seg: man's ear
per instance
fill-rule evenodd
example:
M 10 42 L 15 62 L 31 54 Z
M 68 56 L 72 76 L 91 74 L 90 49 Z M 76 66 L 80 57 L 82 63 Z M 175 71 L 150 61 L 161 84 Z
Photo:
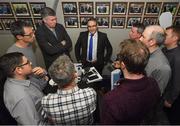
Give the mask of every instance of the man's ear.
M 19 75 L 22 74 L 22 68 L 20 67 L 16 67 L 14 73 Z
M 121 69 L 125 69 L 126 67 L 126 66 L 123 61 L 119 64 L 121 64 L 120 67 L 121 65 Z
M 157 42 L 153 39 L 149 40 L 148 44 L 149 42 L 149 47 L 154 46 L 156 43 Z
M 23 36 L 21 35 L 16 35 L 16 38 L 19 40 L 23 39 Z

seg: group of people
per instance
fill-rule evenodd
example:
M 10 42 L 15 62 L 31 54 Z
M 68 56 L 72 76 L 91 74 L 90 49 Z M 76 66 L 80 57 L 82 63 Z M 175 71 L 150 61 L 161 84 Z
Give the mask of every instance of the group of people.
M 154 25 L 145 27 L 138 23 L 133 25 L 129 34 L 130 39 L 125 40 L 120 43 L 116 61 L 114 61 L 114 67 L 122 71 L 124 78 L 118 81 L 119 86 L 103 95 L 102 102 L 100 105 L 100 122 L 94 122 L 94 113 L 97 108 L 97 92 L 91 88 L 87 88 L 81 89 L 76 82 L 77 74 L 75 70 L 73 62 L 70 55 L 72 48 L 72 42 L 63 25 L 57 23 L 57 19 L 55 11 L 48 7 L 42 9 L 41 14 L 43 22 L 34 33 L 32 26 L 22 21 L 16 21 L 11 24 L 11 31 L 17 41 L 7 50 L 7 53 L 0 57 L 1 101 L 1 112 L 6 112 L 6 116 L 9 116 L 8 121 L 1 115 L 0 123 L 7 124 L 11 122 L 24 125 L 28 124 L 32 125 L 85 124 L 158 124 L 161 120 L 158 114 L 164 112 L 168 117 L 170 124 L 180 124 L 178 118 L 180 114 L 179 104 L 180 90 L 178 74 L 179 62 L 178 54 L 180 50 L 178 43 L 180 39 L 180 28 L 175 26 L 170 27 L 165 30 L 158 25 Z M 82 63 L 84 68 L 94 66 L 101 75 L 104 67 L 110 60 L 112 53 L 112 46 L 106 34 L 98 31 L 97 22 L 95 18 L 90 18 L 87 23 L 87 31 L 81 32 L 75 45 L 75 55 L 78 63 Z M 36 59 L 32 46 L 35 38 L 42 52 L 45 61 L 46 69 L 37 66 Z M 44 91 L 48 84 L 50 78 L 57 84 L 55 91 L 48 90 Z M 160 45 L 164 44 L 164 48 L 161 50 Z

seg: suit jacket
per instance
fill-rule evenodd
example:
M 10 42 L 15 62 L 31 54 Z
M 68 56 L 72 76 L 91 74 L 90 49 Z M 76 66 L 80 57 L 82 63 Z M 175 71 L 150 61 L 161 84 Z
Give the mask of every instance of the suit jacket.
M 45 62 L 46 68 L 50 68 L 49 67 L 53 61 L 57 59 L 60 55 L 65 54 L 69 56 L 70 56 L 69 52 L 71 51 L 72 47 L 72 42 L 64 27 L 60 24 L 56 24 L 55 30 L 56 34 L 56 36 L 53 33 L 45 24 L 41 24 L 43 25 L 39 26 L 35 33 L 38 44 L 42 52 Z M 64 40 L 66 41 L 66 45 L 64 45 L 60 42 Z M 55 37 L 57 36 L 57 38 Z
M 103 33 L 98 31 L 97 34 L 98 34 L 97 45 L 97 64 L 101 65 L 105 64 L 103 63 L 109 61 L 112 53 L 112 47 L 107 37 L 107 34 Z M 86 62 L 87 55 L 88 41 L 88 34 L 89 32 L 87 31 L 85 32 L 81 32 L 77 41 L 75 45 L 75 54 L 77 61 L 81 61 L 82 63 Z M 105 51 L 106 49 L 106 53 L 105 55 Z

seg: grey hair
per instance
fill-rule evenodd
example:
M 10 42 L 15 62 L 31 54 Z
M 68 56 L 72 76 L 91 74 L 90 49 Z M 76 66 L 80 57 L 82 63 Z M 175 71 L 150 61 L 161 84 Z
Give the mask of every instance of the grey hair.
M 52 8 L 46 7 L 42 9 L 41 12 L 41 17 L 44 18 L 48 16 L 56 16 L 56 13 Z
M 49 68 L 48 71 L 50 76 L 54 82 L 58 84 L 58 86 L 61 86 L 62 87 L 66 85 L 67 84 L 68 84 L 73 81 L 75 70 L 75 69 L 74 65 L 68 56 L 64 54 L 64 55 L 59 56 L 52 64 Z
M 150 37 L 150 39 L 155 39 L 157 44 L 160 45 L 162 45 L 164 42 L 166 37 L 165 33 L 164 33 L 153 31 Z

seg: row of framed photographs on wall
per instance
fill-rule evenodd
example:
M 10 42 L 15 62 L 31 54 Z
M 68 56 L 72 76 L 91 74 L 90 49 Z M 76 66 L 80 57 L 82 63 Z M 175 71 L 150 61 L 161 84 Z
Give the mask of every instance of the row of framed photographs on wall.
M 112 17 L 111 20 L 111 24 L 109 17 L 100 16 L 95 18 L 97 18 L 97 20 L 99 29 L 100 28 L 108 28 L 110 27 L 115 29 L 119 28 L 120 29 L 126 28 L 130 28 L 133 24 L 134 23 L 140 22 L 144 24 L 145 26 L 150 25 L 158 24 L 158 17 L 144 17 L 143 19 L 140 17 L 128 17 L 126 20 L 126 17 Z M 64 21 L 66 29 L 67 28 L 86 28 L 87 26 L 87 22 L 90 17 L 88 16 L 82 16 L 78 21 L 78 17 L 76 16 L 65 16 Z M 0 21 L 0 30 L 10 30 L 10 27 L 11 23 L 15 21 L 15 19 L 16 18 L 2 18 Z M 17 18 L 16 20 L 22 20 L 30 23 L 34 28 L 35 29 L 40 25 L 42 24 L 42 19 L 40 18 Z M 179 25 L 180 27 L 180 17 L 174 17 L 174 25 Z
M 10 30 L 10 27 L 11 23 L 15 21 L 16 20 L 22 20 L 31 24 L 34 28 L 35 29 L 40 25 L 42 24 L 42 19 L 40 18 L 16 18 L 18 19 L 12 18 L 1 18 L 0 21 L 0 30 Z
M 40 14 L 41 9 L 45 7 L 46 5 L 46 3 L 44 2 L 0 2 L 0 17 L 28 17 L 35 16 L 33 17 L 38 17 L 42 16 Z
M 95 17 L 97 20 L 99 29 L 100 28 L 110 28 L 108 27 L 115 28 L 129 28 L 135 23 L 142 23 L 146 26 L 151 25 L 158 24 L 158 17 L 136 17 L 138 16 L 134 17 L 135 16 L 127 17 L 127 18 L 122 16 L 120 17 L 111 17 L 111 21 L 109 16 L 97 16 Z M 67 28 L 79 28 L 80 25 L 80 28 L 86 28 L 87 26 L 87 22 L 90 17 L 91 19 L 91 16 L 81 16 L 78 20 L 78 17 L 76 16 L 64 16 L 64 21 L 66 29 Z M 174 17 L 174 25 L 180 25 L 180 16 L 178 17 Z
M 97 15 L 110 15 L 111 12 L 111 15 L 127 15 L 125 14 L 132 15 L 144 15 L 142 14 L 149 16 L 158 16 L 160 13 L 169 11 L 170 12 L 175 16 L 176 12 L 178 17 L 179 15 L 180 17 L 180 7 L 179 2 L 112 2 L 112 6 L 110 2 L 71 2 L 62 2 L 62 7 L 64 16 L 65 15 L 88 15 L 93 15 L 95 11 L 96 16 Z

